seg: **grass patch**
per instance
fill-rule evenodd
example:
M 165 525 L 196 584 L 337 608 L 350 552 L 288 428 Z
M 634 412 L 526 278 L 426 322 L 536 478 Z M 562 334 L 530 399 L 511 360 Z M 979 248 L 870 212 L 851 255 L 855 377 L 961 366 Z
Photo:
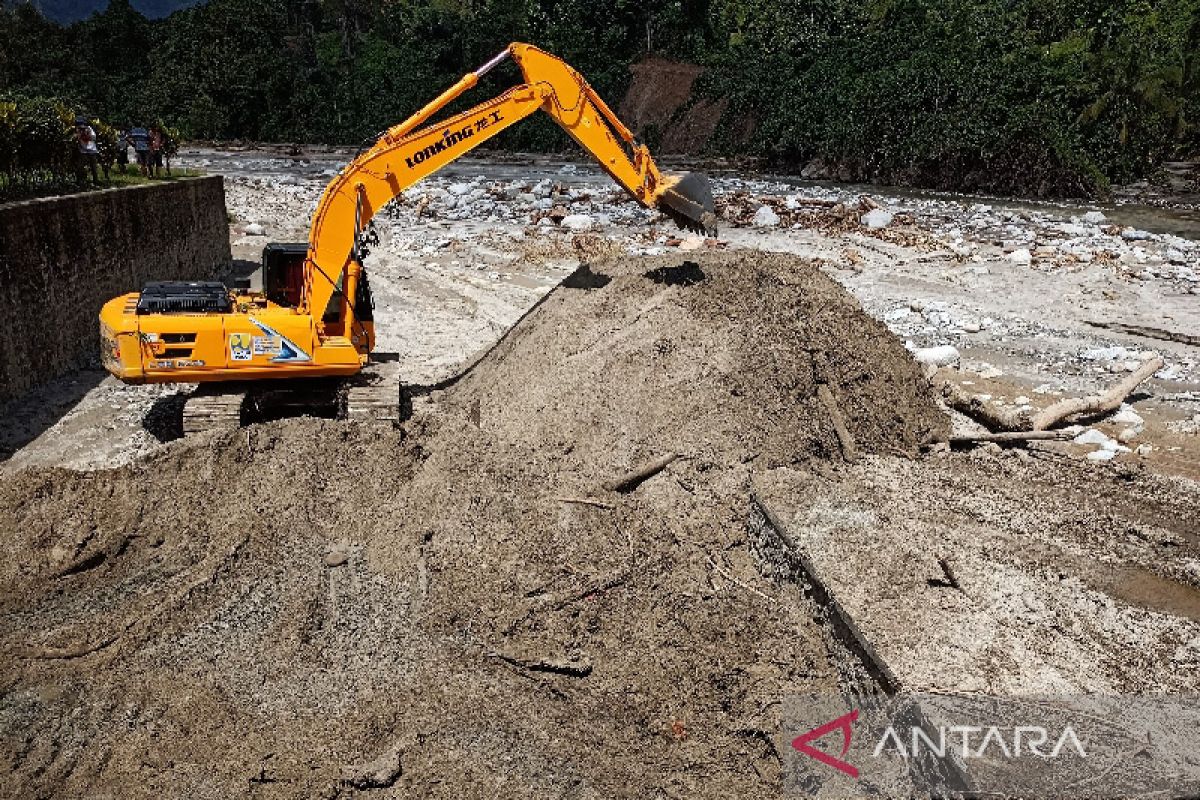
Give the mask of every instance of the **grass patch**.
M 0 203 L 14 202 L 39 198 L 84 193 L 109 189 L 134 187 L 148 184 L 173 181 L 202 176 L 203 172 L 193 169 L 173 168 L 171 175 L 162 174 L 158 177 L 143 176 L 134 166 L 123 172 L 114 169 L 106 180 L 102 174 L 99 184 L 93 184 L 89 178 L 85 183 L 80 184 L 73 180 L 63 181 L 48 180 L 31 184 L 26 182 L 9 182 L 4 175 L 0 175 Z

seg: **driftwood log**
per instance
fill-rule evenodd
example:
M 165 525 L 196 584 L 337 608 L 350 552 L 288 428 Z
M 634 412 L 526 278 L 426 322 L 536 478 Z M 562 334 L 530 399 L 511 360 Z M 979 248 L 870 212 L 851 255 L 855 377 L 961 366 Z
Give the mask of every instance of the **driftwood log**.
M 1014 408 L 1005 408 L 993 405 L 980 396 L 970 393 L 954 381 L 946 381 L 943 385 L 943 398 L 948 406 L 976 420 L 992 431 L 1015 432 L 1032 429 L 1032 416 L 1027 412 L 1020 411 Z
M 1096 415 L 1114 411 L 1140 384 L 1164 367 L 1164 358 L 1155 355 L 1103 393 L 1080 398 L 1065 398 L 1036 413 L 994 406 L 988 403 L 978 395 L 971 394 L 950 380 L 943 383 L 943 396 L 947 405 L 979 422 L 994 432 L 1015 434 L 1046 431 L 1059 423 L 1081 414 Z M 1021 437 L 1013 436 L 1006 439 L 975 438 L 974 441 L 1019 441 Z M 960 437 L 956 441 L 969 441 Z M 1027 437 L 1027 439 L 1051 437 Z
M 1135 371 L 1103 393 L 1082 398 L 1070 398 L 1058 401 L 1040 412 L 1033 419 L 1032 430 L 1038 431 L 1046 429 L 1072 416 L 1085 413 L 1090 414 L 1106 413 L 1114 410 L 1144 381 L 1163 368 L 1165 362 L 1161 356 L 1155 356 L 1145 362 Z

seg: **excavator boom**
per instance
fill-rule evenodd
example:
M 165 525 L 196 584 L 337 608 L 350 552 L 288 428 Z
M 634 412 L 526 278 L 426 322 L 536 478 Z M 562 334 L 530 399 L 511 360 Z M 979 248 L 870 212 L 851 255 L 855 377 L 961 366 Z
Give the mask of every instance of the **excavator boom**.
M 682 226 L 701 232 L 716 232 L 713 199 L 704 175 L 663 176 L 650 155 L 580 74 L 560 59 L 528 44 L 514 43 L 484 65 L 466 76 L 407 120 L 385 132 L 372 148 L 357 157 L 328 185 L 316 211 L 310 233 L 310 260 L 306 283 L 306 307 L 323 311 L 345 275 L 344 296 L 353 297 L 357 276 L 356 237 L 380 208 L 407 188 L 540 109 L 546 112 L 642 205 L 661 209 Z M 477 83 L 481 77 L 510 56 L 521 67 L 525 82 L 488 101 L 435 124 L 418 127 Z

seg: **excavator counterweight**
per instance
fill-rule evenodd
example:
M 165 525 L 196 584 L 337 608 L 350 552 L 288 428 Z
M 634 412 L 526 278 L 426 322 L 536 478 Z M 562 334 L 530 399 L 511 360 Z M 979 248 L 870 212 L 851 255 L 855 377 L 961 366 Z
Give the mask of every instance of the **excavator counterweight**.
M 213 283 L 159 283 L 109 301 L 100 312 L 101 357 L 109 372 L 127 383 L 168 382 L 210 384 L 236 381 L 237 391 L 261 398 L 280 394 L 259 388 L 262 381 L 354 378 L 340 394 L 344 414 L 361 417 L 343 398 L 365 397 L 366 415 L 396 420 L 399 388 L 393 393 L 368 373 L 375 341 L 371 296 L 363 260 L 369 223 L 379 210 L 406 189 L 538 110 L 547 113 L 641 205 L 660 210 L 683 227 L 704 234 L 715 234 L 714 204 L 707 178 L 700 174 L 674 175 L 661 173 L 648 151 L 579 74 L 562 60 L 529 44 L 513 43 L 483 66 L 468 74 L 403 122 L 389 129 L 341 170 L 325 189 L 312 220 L 307 245 L 267 245 L 263 261 L 263 292 L 231 290 Z M 481 77 L 510 57 L 521 69 L 524 81 L 491 99 L 434 123 L 429 122 L 445 107 L 478 84 Z M 221 396 L 223 390 L 211 386 L 196 394 L 195 407 L 205 409 L 193 428 L 208 419 L 235 420 L 246 407 Z

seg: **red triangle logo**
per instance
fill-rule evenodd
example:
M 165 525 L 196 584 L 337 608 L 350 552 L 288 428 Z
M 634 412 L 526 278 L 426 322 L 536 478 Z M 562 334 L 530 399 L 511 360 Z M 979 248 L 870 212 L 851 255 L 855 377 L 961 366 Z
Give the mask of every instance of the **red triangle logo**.
M 859 710 L 854 710 L 832 721 L 811 730 L 795 738 L 791 743 L 793 748 L 856 779 L 860 776 L 858 769 L 843 760 L 850 747 L 852 731 L 852 725 L 858 718 Z M 836 730 L 841 730 L 843 737 L 843 744 L 841 752 L 841 758 L 833 756 L 814 747 L 810 743 Z

